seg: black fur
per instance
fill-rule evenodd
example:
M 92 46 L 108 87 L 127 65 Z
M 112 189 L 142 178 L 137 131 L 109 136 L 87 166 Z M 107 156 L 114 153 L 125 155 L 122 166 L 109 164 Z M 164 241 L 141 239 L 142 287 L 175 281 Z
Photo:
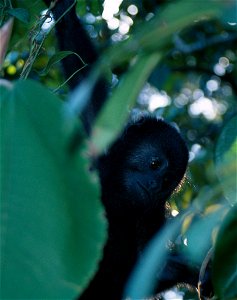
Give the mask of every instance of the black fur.
M 138 257 L 149 240 L 165 223 L 165 203 L 167 199 L 178 185 L 182 179 L 186 170 L 188 159 L 188 150 L 183 140 L 177 130 L 163 121 L 152 117 L 144 117 L 138 121 L 128 124 L 122 134 L 98 161 L 98 167 L 102 189 L 102 198 L 109 224 L 109 237 L 104 250 L 104 255 L 98 271 L 91 283 L 80 299 L 109 299 L 114 300 L 121 299 L 125 284 Z
M 86 33 L 79 19 L 76 14 L 75 0 L 55 0 L 55 5 L 52 9 L 53 16 L 56 22 L 55 29 L 60 51 L 66 51 L 68 50 L 77 53 L 81 58 L 81 59 L 75 55 L 70 55 L 62 60 L 63 71 L 66 79 L 79 70 L 68 82 L 70 89 L 74 89 L 82 81 L 87 78 L 94 64 L 98 59 L 98 53 L 95 47 Z M 92 93 L 91 99 L 87 104 L 80 117 L 81 117 L 86 131 L 89 135 L 91 128 L 91 126 L 102 106 L 107 96 L 109 88 L 107 80 L 102 76 L 96 83 Z M 44 0 L 47 6 L 50 6 L 51 0 Z M 71 6 L 71 8 L 65 15 L 65 13 Z

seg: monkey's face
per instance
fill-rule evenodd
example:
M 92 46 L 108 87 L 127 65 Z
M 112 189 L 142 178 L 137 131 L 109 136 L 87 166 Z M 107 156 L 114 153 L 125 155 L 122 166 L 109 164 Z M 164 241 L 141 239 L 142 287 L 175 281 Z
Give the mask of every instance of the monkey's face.
M 120 211 L 133 211 L 137 209 L 140 211 L 157 206 L 162 207 L 165 202 L 175 189 L 183 178 L 186 168 L 188 160 L 188 150 L 185 144 L 177 130 L 163 121 L 152 118 L 146 118 L 143 120 L 132 124 L 125 128 L 121 135 L 111 146 L 106 153 L 99 158 L 98 163 L 98 168 L 101 180 L 102 194 L 102 200 L 107 210 Z
M 131 150 L 125 158 L 123 166 L 123 176 L 121 181 L 122 189 L 133 206 L 144 206 L 149 203 L 155 205 L 157 201 L 164 199 L 164 202 L 167 197 L 172 191 L 173 185 L 169 187 L 170 176 L 169 167 L 169 161 L 167 156 L 163 152 L 159 145 L 154 145 L 145 141 L 136 148 Z

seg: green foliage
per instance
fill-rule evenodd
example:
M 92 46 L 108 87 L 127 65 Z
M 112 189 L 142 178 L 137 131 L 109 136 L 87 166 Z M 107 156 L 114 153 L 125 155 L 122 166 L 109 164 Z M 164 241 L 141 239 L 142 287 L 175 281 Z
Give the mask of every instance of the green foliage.
M 75 52 L 69 51 L 62 51 L 58 52 L 50 58 L 47 64 L 47 65 L 40 73 L 41 76 L 46 76 L 49 72 L 51 68 L 52 67 L 66 57 L 70 55 L 75 55 L 81 60 L 82 60 L 79 55 L 78 56 Z
M 98 190 L 96 184 L 86 170 L 89 162 L 81 155 L 71 155 L 69 151 L 70 140 L 74 131 L 79 125 L 75 117 L 69 120 L 64 118 L 63 111 L 65 107 L 58 99 L 34 81 L 18 81 L 10 91 L 1 91 L 2 96 L 1 101 L 1 298 L 21 299 L 48 298 L 75 298 L 83 288 L 95 270 L 105 238 L 105 221 L 102 216 L 102 207 L 98 200 Z M 81 143 L 80 154 L 83 148 Z
M 158 270 L 162 269 L 165 258 L 166 260 L 167 249 L 166 244 L 168 239 L 173 239 L 178 233 L 179 229 L 181 225 L 181 220 L 178 218 L 171 223 L 168 228 L 167 225 L 164 229 L 155 236 L 148 246 L 142 258 L 136 266 L 132 275 L 128 282 L 126 292 L 125 290 L 126 295 L 130 295 L 131 299 L 142 299 L 153 292 L 156 282 L 157 278 L 159 278 L 159 274 Z
M 128 287 L 133 297 L 139 297 L 152 290 L 157 271 L 165 259 L 167 239 L 176 239 L 179 233 L 187 243 L 179 245 L 182 250 L 189 253 L 195 262 L 201 262 L 210 246 L 214 246 L 214 258 L 213 281 L 216 295 L 223 299 L 237 298 L 236 283 L 236 207 L 230 205 L 236 205 L 237 110 L 236 106 L 237 78 L 236 25 L 231 27 L 227 22 L 236 23 L 236 1 L 203 1 L 197 5 L 197 1 L 161 1 L 165 4 L 157 7 L 154 1 L 124 1 L 115 17 L 122 23 L 125 17 L 132 19 L 133 25 L 128 33 L 123 35 L 116 29 L 109 31 L 104 21 L 98 18 L 90 25 L 93 29 L 102 55 L 91 75 L 71 97 L 67 105 L 34 81 L 40 81 L 51 87 L 59 86 L 58 93 L 66 93 L 62 87 L 70 78 L 63 80 L 57 64 L 68 55 L 76 55 L 69 51 L 57 52 L 52 35 L 42 35 L 40 14 L 45 8 L 43 1 L 17 1 L 5 1 L 1 9 L 1 23 L 11 16 L 16 16 L 15 24 L 9 48 L 9 54 L 3 66 L 2 76 L 8 80 L 18 79 L 35 41 L 37 52 L 26 74 L 35 80 L 16 82 L 11 90 L 1 88 L 1 272 L 2 277 L 1 298 L 74 298 L 86 285 L 96 269 L 105 237 L 105 222 L 102 217 L 102 208 L 98 200 L 98 184 L 87 170 L 89 162 L 84 153 L 87 149 L 82 129 L 75 117 L 89 98 L 96 79 L 100 74 L 112 71 L 118 80 L 93 129 L 93 150 L 101 151 L 113 140 L 124 125 L 134 104 L 139 111 L 149 110 L 149 105 L 139 102 L 140 91 L 146 83 L 160 92 L 166 90 L 170 103 L 159 107 L 152 113 L 179 124 L 190 149 L 190 164 L 186 184 L 170 201 L 172 208 L 180 212 L 179 216 L 157 236 L 149 247 L 142 263 L 138 265 Z M 102 12 L 100 1 L 81 0 L 77 10 L 83 17 L 89 13 L 96 16 Z M 75 132 L 79 133 L 79 150 L 75 153 L 69 152 L 75 137 Z M 127 7 L 131 4 L 136 4 L 140 12 L 135 16 L 128 15 Z M 16 72 L 9 72 L 15 66 Z
M 222 132 L 219 138 L 216 151 L 216 162 L 217 172 L 220 182 L 221 183 L 226 197 L 232 204 L 236 204 L 237 200 L 237 166 L 236 162 L 237 154 L 237 116 L 235 116 L 227 123 Z
M 237 296 L 237 268 L 236 270 L 237 262 L 236 241 L 237 233 L 237 205 L 231 208 L 229 212 L 226 216 L 221 226 L 220 231 L 217 237 L 213 266 L 213 281 L 215 288 L 216 294 L 222 299 L 235 299 Z
M 10 16 L 12 16 L 16 18 L 20 21 L 26 23 L 30 22 L 29 21 L 29 15 L 28 11 L 22 8 L 16 8 L 14 9 L 8 9 L 7 12 Z
M 148 77 L 152 70 L 156 65 L 160 59 L 160 55 L 155 53 L 149 56 L 139 57 L 136 63 L 132 67 L 130 71 L 124 76 L 119 85 L 110 98 L 108 104 L 104 108 L 100 114 L 98 118 L 94 127 L 94 139 L 93 141 L 99 151 L 106 147 L 105 146 L 109 144 L 120 131 L 127 119 L 128 115 L 129 108 L 131 109 L 135 104 L 138 95 L 141 89 Z M 130 90 L 130 86 L 134 86 L 132 90 Z M 101 136 L 105 137 L 101 141 Z M 137 74 L 140 76 L 137 79 Z

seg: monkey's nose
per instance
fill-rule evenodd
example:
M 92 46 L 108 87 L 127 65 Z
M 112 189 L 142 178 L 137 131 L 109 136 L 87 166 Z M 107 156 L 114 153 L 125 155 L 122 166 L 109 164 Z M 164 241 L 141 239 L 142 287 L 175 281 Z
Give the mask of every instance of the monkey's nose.
M 159 191 L 161 187 L 161 181 L 157 180 L 150 180 L 149 183 L 149 190 L 154 191 L 152 192 L 156 191 Z

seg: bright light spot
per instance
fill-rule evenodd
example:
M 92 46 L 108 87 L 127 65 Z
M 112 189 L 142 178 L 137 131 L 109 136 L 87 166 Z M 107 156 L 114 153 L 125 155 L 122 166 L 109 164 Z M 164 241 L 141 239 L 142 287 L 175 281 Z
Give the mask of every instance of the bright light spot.
M 158 108 L 165 107 L 169 105 L 171 101 L 169 96 L 165 93 L 160 93 L 158 92 L 152 95 L 151 96 L 149 102 L 148 109 L 152 112 Z
M 128 16 L 124 14 L 121 14 L 121 21 L 122 21 L 126 23 L 130 26 L 133 25 L 133 21 L 132 18 L 131 18 Z
M 164 296 L 165 300 L 183 300 L 183 295 L 181 294 L 177 291 L 178 292 L 171 290 L 164 292 Z
M 198 144 L 194 144 L 191 149 L 191 151 L 195 154 L 196 154 L 201 150 L 201 146 Z
M 206 85 L 208 90 L 212 92 L 218 90 L 219 86 L 219 82 L 216 80 L 210 80 L 208 81 L 207 81 Z
M 16 64 L 16 67 L 19 69 L 23 67 L 24 65 L 24 60 L 23 59 L 19 59 Z
M 102 14 L 102 18 L 108 21 L 109 20 L 113 18 L 115 14 L 117 14 L 119 11 L 119 7 L 122 2 L 122 0 L 113 1 L 109 0 L 105 0 L 103 5 L 104 7 L 103 13 Z
M 9 65 L 7 68 L 7 72 L 9 75 L 13 75 L 16 74 L 17 70 L 15 66 L 13 65 Z
M 229 65 L 229 59 L 225 57 L 221 57 L 219 60 L 219 64 L 223 66 L 225 68 L 227 68 Z
M 127 34 L 129 32 L 130 26 L 125 22 L 121 21 L 120 24 L 119 29 L 119 33 L 123 35 Z
M 119 32 L 123 35 L 127 34 L 129 32 L 131 24 L 132 26 L 133 24 L 133 20 L 128 16 L 124 14 L 121 14 L 120 19 L 121 17 L 119 28 Z
M 201 146 L 199 144 L 195 144 L 191 147 L 190 156 L 190 161 L 192 161 L 197 155 L 200 151 L 201 150 Z
M 96 17 L 91 13 L 87 13 L 85 17 L 87 23 L 90 24 L 94 24 L 96 20 Z
M 218 63 L 218 65 L 217 63 L 214 67 L 214 70 L 215 74 L 220 75 L 218 76 L 223 76 L 225 73 L 226 72 L 225 67 L 222 66 L 224 65 L 222 65 Z
M 191 162 L 195 157 L 194 153 L 190 151 L 189 154 L 189 161 L 187 162 Z
M 152 112 L 158 108 L 168 106 L 171 102 L 171 100 L 169 96 L 163 91 L 159 91 L 158 89 L 147 83 L 146 83 L 141 92 L 139 95 L 138 102 L 139 103 L 143 106 L 145 106 Z
M 215 100 L 216 99 L 201 98 L 191 105 L 190 108 L 189 112 L 195 116 L 202 114 L 205 118 L 209 120 L 213 120 L 219 116 L 225 113 L 228 107 L 228 105 L 227 104 L 223 102 L 221 103 Z
M 233 22 L 226 22 L 231 26 L 236 26 L 237 24 L 237 23 Z
M 43 28 L 41 29 L 47 32 L 53 25 L 54 23 L 54 20 L 52 15 L 50 12 L 50 17 L 45 20 L 41 28 Z M 43 17 L 47 12 L 47 10 L 43 10 L 45 11 L 42 11 L 41 16 Z
M 185 246 L 188 246 L 188 239 L 186 237 L 183 242 Z
M 130 15 L 136 15 L 138 13 L 138 9 L 137 6 L 133 5 L 130 5 L 127 9 L 127 10 Z
M 217 108 L 213 102 L 208 98 L 204 97 L 202 97 L 200 98 L 190 105 L 189 112 L 190 110 L 191 115 L 197 116 L 198 115 L 203 114 L 205 118 L 211 120 L 215 119 L 215 118 L 217 114 Z
M 120 23 L 120 22 L 117 18 L 113 18 L 107 21 L 107 22 L 109 29 L 114 30 L 118 28 Z
M 171 211 L 172 216 L 174 216 L 174 217 L 178 215 L 179 213 L 180 212 L 174 209 Z

